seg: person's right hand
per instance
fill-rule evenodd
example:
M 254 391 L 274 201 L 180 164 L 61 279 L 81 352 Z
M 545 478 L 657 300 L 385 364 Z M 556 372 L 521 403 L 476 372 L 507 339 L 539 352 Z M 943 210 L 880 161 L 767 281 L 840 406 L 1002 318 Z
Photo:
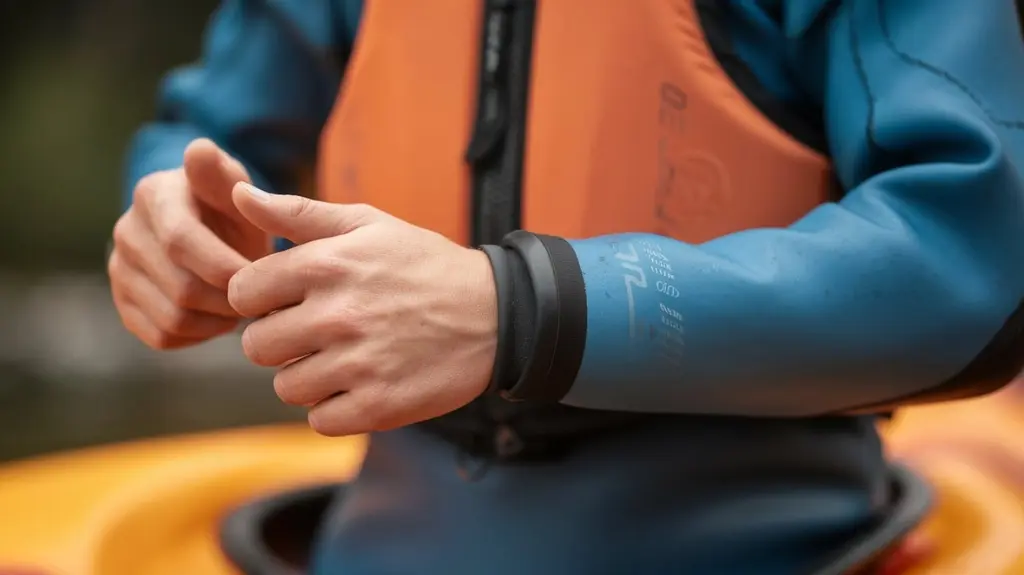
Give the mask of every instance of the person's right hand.
M 134 191 L 133 203 L 115 225 L 113 250 L 107 262 L 114 302 L 125 327 L 152 349 L 174 349 L 196 344 L 232 330 L 241 319 L 228 303 L 227 288 L 230 279 L 239 269 L 271 252 L 271 238 L 240 215 L 232 202 L 232 189 L 236 183 L 251 181 L 243 166 L 207 139 L 193 141 L 185 151 L 182 169 L 153 173 L 140 180 Z

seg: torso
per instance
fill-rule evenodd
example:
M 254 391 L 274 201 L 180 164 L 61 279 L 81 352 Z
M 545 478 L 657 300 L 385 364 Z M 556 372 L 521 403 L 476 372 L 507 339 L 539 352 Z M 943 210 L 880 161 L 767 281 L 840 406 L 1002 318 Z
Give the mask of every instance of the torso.
M 781 127 L 761 98 L 747 97 L 741 89 L 751 78 L 719 67 L 715 37 L 702 31 L 718 13 L 713 2 L 686 0 L 653 0 L 595 5 L 586 0 L 551 2 L 511 1 L 502 8 L 482 0 L 454 0 L 430 4 L 412 0 L 368 1 L 339 100 L 323 135 L 320 191 L 326 201 L 367 203 L 464 244 L 496 243 L 516 228 L 575 239 L 619 232 L 650 232 L 694 243 L 752 227 L 788 225 L 832 195 L 829 161 L 806 140 Z M 638 422 L 638 415 L 540 405 L 514 404 L 486 398 L 424 426 L 452 440 L 468 435 L 463 448 L 499 451 L 500 457 L 521 457 L 519 446 L 557 442 L 559 437 L 621 430 Z
M 872 419 L 766 420 L 717 417 L 650 416 L 481 400 L 428 426 L 375 435 L 361 476 L 332 514 L 320 544 L 320 572 L 353 574 L 530 573 L 793 573 L 839 544 L 885 501 L 884 462 Z M 463 160 L 473 127 L 478 72 L 475 56 L 481 41 L 479 1 L 453 0 L 435 4 L 377 0 L 377 16 L 394 9 L 415 26 L 392 34 L 403 42 L 365 41 L 357 49 L 322 148 L 332 161 L 320 171 L 330 201 L 369 202 L 464 243 L 493 243 L 516 227 L 570 237 L 643 230 L 693 242 L 757 225 L 785 225 L 828 194 L 828 163 L 804 143 L 758 123 L 774 146 L 759 165 L 766 169 L 791 161 L 803 167 L 773 176 L 757 170 L 707 172 L 708 159 L 725 158 L 729 144 L 701 155 L 659 133 L 681 125 L 679 94 L 656 80 L 648 94 L 621 88 L 590 104 L 556 99 L 513 112 L 538 117 L 529 135 L 513 134 L 526 153 L 517 158 L 506 146 L 489 175 Z M 757 189 L 734 178 L 784 182 L 809 193 L 761 206 L 762 197 L 729 197 L 731 204 L 665 204 L 674 186 L 666 174 L 709 184 L 724 174 L 734 179 L 726 190 Z M 546 83 L 568 73 L 580 81 L 602 81 L 592 55 L 612 48 L 582 34 L 576 44 L 563 46 L 561 64 L 545 58 Z M 524 430 L 543 438 L 570 438 L 560 450 L 524 460 L 515 448 Z M 459 65 L 418 68 L 416 45 L 436 50 L 439 63 L 457 59 Z M 465 433 L 477 436 L 485 459 L 467 455 L 467 448 L 441 438 Z M 474 17 L 447 26 L 441 14 L 472 4 Z M 585 144 L 592 155 L 561 163 L 558 151 Z M 550 11 L 544 21 L 549 30 L 570 24 L 569 12 Z M 692 6 L 687 0 L 642 0 L 636 10 L 675 3 Z M 738 107 L 760 123 L 766 120 L 749 102 Z M 690 118 L 702 118 L 699 99 L 690 98 Z M 640 65 L 620 58 L 623 74 Z M 353 82 L 377 86 L 362 95 Z M 604 123 L 597 126 L 587 114 L 598 114 Z M 625 100 L 610 106 L 612 95 Z M 621 189 L 638 197 L 621 198 Z M 630 80 L 643 85 L 644 74 Z

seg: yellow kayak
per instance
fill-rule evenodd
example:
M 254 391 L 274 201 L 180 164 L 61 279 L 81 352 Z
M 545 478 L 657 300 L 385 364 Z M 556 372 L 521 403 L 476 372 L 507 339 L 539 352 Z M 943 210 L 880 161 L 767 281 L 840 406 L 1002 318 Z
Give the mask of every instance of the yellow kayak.
M 362 438 L 335 440 L 320 437 L 303 425 L 247 429 L 136 442 L 84 450 L 19 462 L 0 469 L 0 571 L 33 568 L 43 575 L 214 575 L 240 573 L 224 555 L 220 540 L 221 521 L 229 511 L 249 501 L 276 493 L 347 479 L 357 470 L 366 444 Z
M 298 425 L 251 428 L 106 446 L 12 463 L 0 469 L 0 574 L 81 575 L 245 575 L 263 572 L 269 560 L 279 569 L 300 573 L 312 526 L 336 487 L 356 472 L 366 445 L 363 438 L 325 439 Z M 884 432 L 896 458 L 905 462 L 936 491 L 935 504 L 907 538 L 905 548 L 887 551 L 885 575 L 1024 575 L 1024 456 L 1024 408 L 1002 395 L 955 405 L 919 408 L 904 413 Z
M 917 407 L 898 413 L 894 421 L 883 430 L 891 453 L 906 456 L 937 451 L 952 453 L 969 459 L 976 465 L 998 471 L 1005 479 L 1019 484 L 1024 482 L 1024 392 L 1018 387 L 980 398 L 949 403 Z

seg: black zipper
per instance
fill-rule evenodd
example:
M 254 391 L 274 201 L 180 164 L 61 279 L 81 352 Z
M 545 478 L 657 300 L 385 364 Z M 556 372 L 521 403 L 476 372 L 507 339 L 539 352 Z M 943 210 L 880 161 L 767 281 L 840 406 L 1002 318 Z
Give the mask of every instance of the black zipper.
M 482 22 L 477 109 L 472 136 L 465 156 L 472 172 L 470 216 L 472 245 L 500 244 L 506 234 L 521 228 L 522 182 L 527 110 L 535 15 L 535 0 L 485 0 Z M 469 416 L 478 418 L 490 429 L 495 457 L 501 458 L 514 456 L 522 446 L 517 434 L 511 425 L 516 407 L 497 398 L 486 398 L 469 407 Z M 485 462 L 474 478 L 485 473 L 490 464 Z
M 527 109 L 535 14 L 535 0 L 483 0 L 485 5 L 483 14 L 477 109 L 473 132 L 465 157 L 472 170 L 471 229 L 470 239 L 473 245 L 500 243 L 503 237 L 521 226 L 522 181 Z

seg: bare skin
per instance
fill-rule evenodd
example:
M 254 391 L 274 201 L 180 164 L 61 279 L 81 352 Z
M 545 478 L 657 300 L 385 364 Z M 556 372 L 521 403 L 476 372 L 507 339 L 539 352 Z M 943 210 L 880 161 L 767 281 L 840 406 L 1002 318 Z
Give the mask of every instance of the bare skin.
M 132 207 L 117 222 L 108 268 L 115 304 L 126 328 L 153 349 L 173 349 L 193 345 L 234 330 L 242 318 L 254 318 L 243 334 L 243 350 L 254 364 L 279 368 L 273 384 L 283 402 L 309 407 L 309 424 L 321 434 L 336 436 L 390 429 L 445 414 L 477 398 L 487 386 L 496 350 L 496 300 L 490 265 L 485 255 L 368 206 L 327 204 L 296 196 L 274 196 L 253 188 L 244 167 L 208 140 L 197 140 L 186 150 L 183 168 L 149 175 L 136 188 Z M 285 237 L 299 245 L 285 252 L 271 253 L 272 237 Z
M 489 380 L 496 349 L 496 299 L 489 261 L 481 251 L 464 248 L 433 232 L 412 225 L 369 206 L 328 204 L 296 196 L 272 196 L 241 183 L 234 190 L 235 205 L 256 227 L 299 244 L 293 249 L 267 256 L 240 270 L 231 280 L 228 292 L 231 305 L 243 317 L 258 318 L 243 333 L 244 352 L 255 364 L 280 367 L 275 379 L 276 393 L 287 403 L 310 406 L 309 423 L 320 433 L 333 436 L 391 429 L 445 414 L 470 402 L 484 391 Z
M 231 200 L 231 190 L 236 183 L 249 181 L 249 176 L 241 165 L 208 140 L 196 140 L 185 151 L 183 167 L 176 170 L 154 173 L 141 180 L 135 190 L 133 203 L 114 227 L 114 246 L 108 264 L 114 303 L 127 329 L 153 349 L 173 349 L 193 345 L 233 330 L 241 319 L 227 301 L 228 282 L 237 271 L 270 251 L 270 237 L 241 216 Z

